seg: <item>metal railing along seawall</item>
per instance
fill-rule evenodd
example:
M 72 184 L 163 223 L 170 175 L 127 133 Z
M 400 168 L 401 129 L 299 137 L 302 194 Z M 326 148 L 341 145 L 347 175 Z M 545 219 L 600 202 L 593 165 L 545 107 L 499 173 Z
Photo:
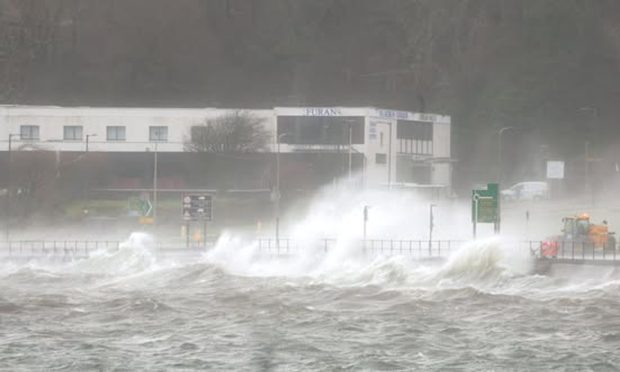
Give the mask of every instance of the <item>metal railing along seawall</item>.
M 292 256 L 309 251 L 320 254 L 326 254 L 334 250 L 343 249 L 371 256 L 403 256 L 418 260 L 431 259 L 445 259 L 471 242 L 472 249 L 476 249 L 475 242 L 460 240 L 411 240 L 375 239 L 344 241 L 330 238 L 326 238 L 303 241 L 287 238 L 261 238 L 247 241 L 247 245 L 255 247 L 257 254 L 265 256 Z M 47 241 L 43 240 L 0 241 L 0 258 L 46 258 L 68 260 L 89 258 L 97 250 L 115 250 L 121 247 L 121 241 L 105 240 L 100 241 L 86 240 Z M 554 252 L 549 252 L 548 242 L 538 241 L 501 241 L 502 249 L 515 249 L 541 259 L 549 259 L 559 263 L 591 263 L 611 265 L 620 265 L 620 253 L 616 247 L 600 248 L 584 242 L 566 241 L 557 242 Z M 153 246 L 159 253 L 174 255 L 179 254 L 203 252 L 215 246 L 215 241 L 209 240 L 206 245 L 197 242 L 188 248 L 182 244 L 158 243 Z
M 79 259 L 88 258 L 93 252 L 103 249 L 119 249 L 120 241 L 104 240 L 105 241 L 82 240 L 66 240 L 62 241 L 52 240 L 19 240 L 17 241 L 6 241 L 0 242 L 0 257 L 23 258 L 39 258 L 43 257 L 56 258 Z

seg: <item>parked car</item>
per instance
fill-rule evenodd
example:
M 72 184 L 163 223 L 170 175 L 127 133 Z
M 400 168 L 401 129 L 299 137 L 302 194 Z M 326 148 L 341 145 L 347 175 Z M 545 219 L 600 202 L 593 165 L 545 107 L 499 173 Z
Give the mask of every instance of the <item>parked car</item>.
M 502 199 L 507 200 L 538 200 L 547 199 L 549 196 L 549 185 L 545 182 L 521 182 L 514 185 L 507 189 L 501 191 Z

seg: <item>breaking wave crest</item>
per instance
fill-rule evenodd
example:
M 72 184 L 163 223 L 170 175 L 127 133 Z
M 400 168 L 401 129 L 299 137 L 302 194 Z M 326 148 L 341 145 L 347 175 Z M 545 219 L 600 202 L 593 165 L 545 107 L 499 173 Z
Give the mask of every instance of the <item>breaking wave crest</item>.
M 147 270 L 153 269 L 157 262 L 154 250 L 155 245 L 152 237 L 148 234 L 139 232 L 131 233 L 129 238 L 120 244 L 118 249 L 103 249 L 93 252 L 88 259 L 76 261 L 71 265 L 70 270 L 76 272 L 95 274 L 103 274 L 113 276 L 126 275 L 138 273 Z
M 360 254 L 360 249 L 350 242 L 339 242 L 333 250 L 323 253 L 309 246 L 301 250 L 299 254 L 279 257 L 261 254 L 255 243 L 248 243 L 229 234 L 224 234 L 213 249 L 205 254 L 204 258 L 206 263 L 215 265 L 234 275 L 265 277 L 294 277 L 310 279 L 313 283 L 322 282 L 332 285 L 356 286 L 361 285 L 409 286 L 420 288 L 448 288 L 472 286 L 483 288 L 491 288 L 505 285 L 513 279 L 528 276 L 532 268 L 531 258 L 524 252 L 514 252 L 507 249 L 499 238 L 470 242 L 442 262 L 416 261 L 404 256 L 375 256 L 371 257 Z

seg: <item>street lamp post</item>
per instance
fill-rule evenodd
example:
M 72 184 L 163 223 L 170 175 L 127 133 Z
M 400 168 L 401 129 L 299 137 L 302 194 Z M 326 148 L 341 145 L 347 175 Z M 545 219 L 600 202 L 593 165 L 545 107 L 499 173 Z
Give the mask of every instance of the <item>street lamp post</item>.
M 349 142 L 348 151 L 348 178 L 349 182 L 351 181 L 352 171 L 352 127 L 350 122 L 349 121 L 348 130 L 348 138 Z
M 5 198 L 6 196 L 6 214 L 5 239 L 8 243 L 10 239 L 10 232 L 11 206 L 12 181 L 11 177 L 12 169 L 12 141 L 14 137 L 20 137 L 20 134 L 8 134 L 8 153 L 7 176 L 7 188 Z
M 432 244 L 434 225 L 434 215 L 433 210 L 436 205 L 434 204 L 430 204 L 430 208 L 429 225 L 429 257 L 431 257 L 432 248 Z
M 282 133 L 277 136 L 276 141 L 276 175 L 274 195 L 273 195 L 275 206 L 275 230 L 276 248 L 278 251 L 280 247 L 279 240 L 280 204 L 280 148 L 280 143 L 281 139 L 287 135 L 287 133 Z
M 392 122 L 389 122 L 389 132 L 388 151 L 389 155 L 388 156 L 388 189 L 390 189 L 391 191 L 392 177 L 392 135 L 393 137 L 392 130 Z
M 155 238 L 157 235 L 157 215 L 158 193 L 158 142 L 155 142 L 154 147 L 154 155 L 153 178 L 153 229 L 155 233 Z

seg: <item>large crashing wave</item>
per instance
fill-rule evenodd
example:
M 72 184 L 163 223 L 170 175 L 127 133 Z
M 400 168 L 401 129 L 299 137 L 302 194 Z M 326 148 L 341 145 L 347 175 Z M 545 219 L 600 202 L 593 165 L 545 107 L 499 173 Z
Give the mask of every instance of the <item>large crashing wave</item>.
M 415 261 L 410 257 L 402 256 L 385 257 L 364 255 L 359 247 L 349 242 L 340 242 L 326 254 L 319 247 L 308 244 L 296 254 L 282 257 L 263 255 L 258 250 L 256 244 L 245 243 L 229 234 L 224 234 L 213 249 L 205 254 L 205 262 L 216 265 L 233 274 L 238 275 L 264 277 L 306 277 L 314 282 L 318 281 L 336 285 L 356 286 L 363 285 L 379 285 L 425 287 L 456 287 L 471 286 L 490 287 L 502 285 L 511 279 L 527 275 L 531 269 L 531 258 L 524 252 L 514 252 L 504 246 L 499 238 L 471 242 L 465 245 L 442 263 Z
M 144 271 L 153 268 L 156 262 L 156 258 L 153 250 L 155 249 L 154 239 L 149 234 L 140 232 L 133 232 L 127 240 L 119 244 L 118 249 L 103 249 L 93 252 L 88 259 L 75 261 L 72 268 L 76 271 L 95 274 L 122 275 L 131 274 Z

